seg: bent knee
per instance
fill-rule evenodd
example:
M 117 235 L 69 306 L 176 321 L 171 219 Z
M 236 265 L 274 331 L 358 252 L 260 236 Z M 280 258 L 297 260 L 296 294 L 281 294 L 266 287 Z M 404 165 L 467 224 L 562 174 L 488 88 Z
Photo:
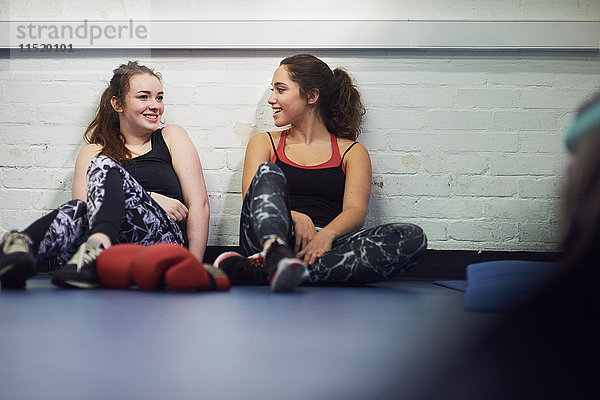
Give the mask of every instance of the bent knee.
M 122 167 L 116 162 L 112 159 L 104 155 L 99 155 L 92 159 L 88 168 L 87 172 L 87 176 L 88 184 L 91 179 L 91 177 L 98 176 L 98 174 L 101 174 L 101 171 L 107 171 L 114 168 L 115 169 L 122 170 Z
M 408 238 L 413 237 L 417 238 L 420 237 L 426 238 L 426 234 L 420 226 L 410 223 L 391 223 L 383 225 L 381 227 L 391 234 L 396 234 L 402 237 Z
M 63 204 L 63 206 L 68 206 L 72 207 L 76 206 L 81 207 L 83 206 L 84 207 L 86 206 L 86 202 L 80 199 L 72 199 Z
M 417 225 L 409 223 L 390 223 L 381 227 L 387 229 L 387 234 L 395 237 L 397 241 L 403 245 L 408 252 L 413 253 L 425 251 L 427 247 L 427 236 L 423 229 Z
M 273 162 L 269 161 L 263 163 L 259 165 L 256 175 L 258 176 L 266 174 L 273 173 L 282 174 L 282 171 L 279 166 L 278 166 Z
M 87 203 L 82 200 L 78 199 L 72 199 L 63 204 L 57 208 L 58 214 L 56 219 L 67 221 L 78 220 L 79 218 L 86 217 L 87 213 Z
M 106 168 L 106 167 L 110 168 L 115 167 L 120 167 L 120 165 L 115 161 L 109 157 L 104 155 L 99 155 L 95 157 L 91 160 L 91 165 L 97 167 L 102 167 Z
M 280 181 L 287 182 L 284 174 L 282 170 L 275 163 L 271 162 L 265 162 L 260 164 L 255 175 L 254 180 L 258 182 L 265 181 L 271 181 L 276 182 Z

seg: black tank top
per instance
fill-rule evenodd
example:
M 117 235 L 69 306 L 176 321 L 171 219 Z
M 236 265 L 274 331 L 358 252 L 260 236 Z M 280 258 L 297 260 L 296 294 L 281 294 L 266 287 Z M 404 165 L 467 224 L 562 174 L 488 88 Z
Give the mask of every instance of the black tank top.
M 122 166 L 147 192 L 155 192 L 178 200 L 183 203 L 183 195 L 179 180 L 173 168 L 171 155 L 162 135 L 162 128 L 151 134 L 151 144 L 152 148 L 150 151 L 139 156 L 122 162 Z
M 172 159 L 168 148 L 162 134 L 162 127 L 151 134 L 151 144 L 152 148 L 150 151 L 139 156 L 122 162 L 122 167 L 148 192 L 155 192 L 168 197 L 176 199 L 184 204 L 183 194 L 179 180 L 172 165 Z M 181 229 L 183 234 L 186 246 L 188 244 L 186 223 L 185 220 L 177 223 Z
M 340 156 L 336 135 L 331 134 L 332 156 L 327 162 L 313 166 L 302 166 L 294 163 L 287 158 L 284 151 L 287 131 L 282 132 L 276 149 L 271 134 L 267 131 L 275 153 L 271 161 L 280 167 L 286 177 L 292 210 L 308 215 L 312 220 L 316 227 L 324 227 L 342 212 L 343 200 L 345 185 L 345 171 L 343 167 L 343 159 L 346 154 L 356 143 L 355 142 Z

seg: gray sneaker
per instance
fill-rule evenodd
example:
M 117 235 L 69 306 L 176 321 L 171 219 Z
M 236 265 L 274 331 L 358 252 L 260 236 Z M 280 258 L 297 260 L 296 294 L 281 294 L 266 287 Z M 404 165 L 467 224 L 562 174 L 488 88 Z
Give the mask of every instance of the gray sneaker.
M 92 289 L 98 288 L 100 285 L 96 267 L 96 262 L 99 255 L 105 248 L 102 244 L 96 245 L 85 241 L 79 248 L 77 252 L 67 263 L 64 267 L 52 274 L 51 282 L 56 286 L 67 288 Z
M 5 233 L 0 243 L 0 248 L 2 252 L 0 255 L 0 279 L 2 288 L 24 288 L 26 284 L 25 281 L 36 274 L 36 264 L 31 250 L 32 241 L 27 234 L 15 231 Z
M 274 241 L 266 250 L 266 268 L 270 273 L 270 287 L 273 292 L 288 292 L 292 291 L 299 285 L 308 279 L 309 275 L 307 265 L 303 260 L 296 258 L 291 249 L 284 244 Z

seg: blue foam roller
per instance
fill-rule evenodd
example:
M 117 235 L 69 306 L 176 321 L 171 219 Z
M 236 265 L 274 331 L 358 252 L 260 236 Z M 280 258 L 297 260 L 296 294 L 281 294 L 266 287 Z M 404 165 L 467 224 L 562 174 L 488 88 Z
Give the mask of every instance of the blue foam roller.
M 550 262 L 504 260 L 506 261 L 495 261 L 472 264 L 467 267 L 467 288 L 465 294 L 465 308 L 469 311 L 511 311 L 528 299 L 541 287 L 552 279 L 558 271 L 559 264 Z

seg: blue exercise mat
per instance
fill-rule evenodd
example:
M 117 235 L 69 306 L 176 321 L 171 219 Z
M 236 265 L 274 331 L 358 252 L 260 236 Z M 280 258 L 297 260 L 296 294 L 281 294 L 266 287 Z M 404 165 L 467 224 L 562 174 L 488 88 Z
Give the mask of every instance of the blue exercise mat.
M 550 262 L 530 261 L 502 260 L 504 261 L 494 261 L 472 264 L 467 267 L 467 280 L 460 281 L 435 281 L 438 285 L 465 292 L 465 309 L 469 311 L 511 311 L 521 304 L 552 279 L 558 270 L 559 264 Z
M 335 287 L 301 286 L 291 293 L 273 294 L 267 286 L 233 286 L 229 292 L 190 292 L 123 290 L 63 290 L 51 285 L 49 276 L 29 279 L 26 290 L 0 290 L 0 400 L 74 400 L 139 399 L 216 400 L 397 399 L 414 399 L 428 381 L 422 371 L 431 371 L 437 354 L 448 355 L 448 344 L 459 345 L 479 326 L 495 319 L 494 315 L 477 315 L 464 311 L 462 295 L 427 282 L 391 281 L 357 287 Z

